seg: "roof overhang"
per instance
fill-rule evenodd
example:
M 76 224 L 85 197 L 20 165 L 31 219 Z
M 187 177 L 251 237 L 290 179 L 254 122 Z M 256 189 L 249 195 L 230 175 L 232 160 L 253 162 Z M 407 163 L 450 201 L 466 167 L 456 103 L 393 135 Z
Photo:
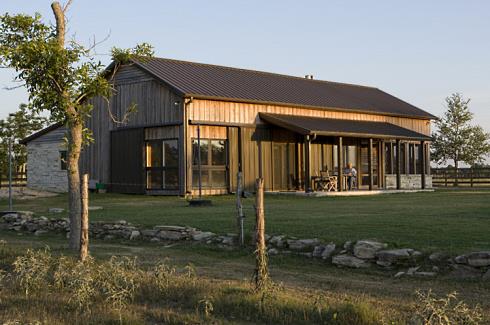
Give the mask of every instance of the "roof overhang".
M 386 122 L 363 121 L 353 120 L 335 119 L 314 117 L 263 113 L 259 113 L 260 118 L 266 122 L 289 130 L 302 135 L 339 136 L 365 138 L 392 139 L 426 141 L 431 141 L 432 137 Z

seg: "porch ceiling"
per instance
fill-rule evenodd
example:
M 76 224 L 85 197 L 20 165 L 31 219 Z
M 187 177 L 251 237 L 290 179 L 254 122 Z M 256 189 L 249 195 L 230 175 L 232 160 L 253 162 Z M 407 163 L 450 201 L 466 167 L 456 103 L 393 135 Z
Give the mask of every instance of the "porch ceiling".
M 312 135 L 314 134 L 328 136 L 343 136 L 350 137 L 373 138 L 394 139 L 417 140 L 431 141 L 431 137 L 387 122 L 360 121 L 312 117 L 275 114 L 265 113 L 259 113 L 260 118 L 266 122 L 289 130 L 304 135 Z

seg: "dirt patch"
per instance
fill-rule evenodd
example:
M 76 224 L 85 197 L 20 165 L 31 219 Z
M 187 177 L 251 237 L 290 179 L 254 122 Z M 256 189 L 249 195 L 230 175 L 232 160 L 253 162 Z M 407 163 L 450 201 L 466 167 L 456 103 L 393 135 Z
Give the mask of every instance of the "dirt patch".
M 44 191 L 40 191 L 32 189 L 30 189 L 26 187 L 16 187 L 12 189 L 12 193 L 13 199 L 18 200 L 26 200 L 40 198 L 51 197 L 59 195 L 56 193 Z M 8 188 L 1 188 L 0 191 L 0 199 L 5 199 L 9 197 L 9 192 Z

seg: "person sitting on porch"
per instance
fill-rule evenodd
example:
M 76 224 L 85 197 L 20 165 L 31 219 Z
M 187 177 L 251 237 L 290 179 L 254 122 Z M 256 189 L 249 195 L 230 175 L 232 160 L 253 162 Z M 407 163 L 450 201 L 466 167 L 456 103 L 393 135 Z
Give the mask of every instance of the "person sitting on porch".
M 355 181 L 356 182 L 357 175 L 357 171 L 352 165 L 352 163 L 348 163 L 345 172 L 345 174 L 347 177 L 348 190 L 350 191 L 352 189 L 352 185 Z

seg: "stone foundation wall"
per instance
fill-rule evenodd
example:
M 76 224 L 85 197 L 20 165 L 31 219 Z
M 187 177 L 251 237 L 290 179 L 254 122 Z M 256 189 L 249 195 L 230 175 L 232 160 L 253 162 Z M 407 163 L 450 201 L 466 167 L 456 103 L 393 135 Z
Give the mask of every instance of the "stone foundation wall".
M 32 189 L 56 192 L 67 192 L 68 188 L 67 175 L 67 171 L 61 169 L 60 151 L 64 150 L 64 143 L 61 141 L 50 141 L 48 142 L 34 141 L 27 144 L 27 186 Z
M 421 174 L 415 174 L 411 175 L 401 174 L 401 189 L 421 189 Z M 396 189 L 396 174 L 389 174 L 385 176 L 385 183 L 387 189 Z M 432 188 L 432 175 L 426 175 L 426 188 Z

